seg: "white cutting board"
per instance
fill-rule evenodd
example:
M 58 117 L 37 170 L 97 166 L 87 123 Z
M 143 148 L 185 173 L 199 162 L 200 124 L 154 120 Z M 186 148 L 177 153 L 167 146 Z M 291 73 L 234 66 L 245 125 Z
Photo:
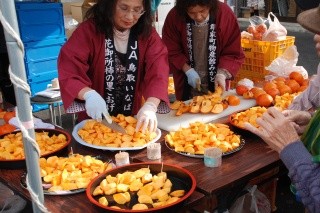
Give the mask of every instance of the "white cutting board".
M 225 92 L 223 96 L 224 97 L 230 95 L 237 95 L 240 99 L 240 104 L 236 106 L 229 106 L 225 110 L 218 114 L 201 114 L 185 113 L 179 116 L 175 115 L 177 110 L 171 110 L 169 113 L 165 114 L 157 114 L 158 124 L 158 128 L 168 131 L 175 131 L 179 129 L 181 127 L 188 127 L 190 122 L 191 123 L 198 121 L 205 123 L 211 122 L 215 120 L 229 115 L 233 113 L 238 111 L 245 110 L 251 107 L 256 106 L 256 102 L 255 99 L 245 99 L 241 96 L 238 96 L 235 91 L 236 90 L 230 90 L 226 92 Z

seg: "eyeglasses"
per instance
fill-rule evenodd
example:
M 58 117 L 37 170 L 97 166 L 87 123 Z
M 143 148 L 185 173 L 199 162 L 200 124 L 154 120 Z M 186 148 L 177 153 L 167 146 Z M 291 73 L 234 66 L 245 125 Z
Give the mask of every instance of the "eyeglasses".
M 117 8 L 120 12 L 121 10 L 121 13 L 125 14 L 129 14 L 131 12 L 134 17 L 138 17 L 142 16 L 145 12 L 146 11 L 142 9 L 144 8 L 136 9 L 130 9 L 126 6 L 124 5 L 122 6 L 117 6 Z

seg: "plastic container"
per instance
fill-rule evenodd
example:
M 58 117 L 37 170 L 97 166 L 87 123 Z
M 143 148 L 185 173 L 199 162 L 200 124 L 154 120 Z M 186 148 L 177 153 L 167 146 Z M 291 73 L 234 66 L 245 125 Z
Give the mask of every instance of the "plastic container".
M 294 45 L 295 37 L 291 36 L 286 36 L 286 40 L 278 41 L 261 41 L 255 40 L 241 39 L 241 45 L 243 49 L 245 56 L 245 60 L 240 69 L 233 82 L 233 88 L 235 85 L 235 83 L 244 78 L 248 78 L 256 83 L 256 82 L 264 80 L 265 75 L 267 75 L 270 73 L 264 68 L 270 65 L 272 61 L 278 57 L 283 54 L 287 47 Z
M 17 2 L 15 3 L 19 27 L 20 35 L 23 42 L 32 42 L 47 39 L 53 39 L 63 37 L 65 37 L 64 21 L 63 16 L 63 10 L 62 3 L 32 2 Z
M 50 81 L 58 76 L 57 65 L 57 61 L 60 50 L 64 43 L 65 43 L 66 39 L 64 36 L 63 38 L 50 40 L 45 40 L 37 42 L 30 42 L 25 44 L 25 62 L 26 74 L 29 82 L 37 82 L 46 80 L 50 80 Z

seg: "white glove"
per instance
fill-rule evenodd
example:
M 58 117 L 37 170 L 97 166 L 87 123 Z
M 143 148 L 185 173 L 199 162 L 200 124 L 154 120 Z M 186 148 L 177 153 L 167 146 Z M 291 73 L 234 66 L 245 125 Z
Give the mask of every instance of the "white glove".
M 150 102 L 144 102 L 146 103 L 142 106 L 137 115 L 137 120 L 138 120 L 135 131 L 137 132 L 141 129 L 142 133 L 143 131 L 143 134 L 148 127 L 149 132 L 155 132 L 157 128 L 157 119 L 156 115 L 157 107 L 154 103 Z
M 221 87 L 223 92 L 225 91 L 226 83 L 226 76 L 223 74 L 221 74 L 217 73 L 215 79 L 215 89 L 219 86 Z
M 198 87 L 196 86 L 201 84 L 201 82 L 200 78 L 198 74 L 195 70 L 196 69 L 192 68 L 187 71 L 185 73 L 188 79 L 188 84 L 194 88 L 195 90 L 196 88 Z
M 223 92 L 226 91 L 226 79 L 230 79 L 232 77 L 230 73 L 227 70 L 223 69 L 218 69 L 217 72 L 215 79 L 215 87 L 216 89 L 219 85 L 222 88 Z
M 89 90 L 91 91 L 87 91 L 83 96 L 85 103 L 86 112 L 90 117 L 99 121 L 103 120 L 102 119 L 102 115 L 104 115 L 108 122 L 111 123 L 111 118 L 108 112 L 105 100 L 94 90 Z

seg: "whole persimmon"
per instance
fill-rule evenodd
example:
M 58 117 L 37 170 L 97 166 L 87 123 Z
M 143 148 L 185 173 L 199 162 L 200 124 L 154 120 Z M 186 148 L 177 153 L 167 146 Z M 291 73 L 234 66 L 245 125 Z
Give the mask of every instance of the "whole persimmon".
M 263 89 L 266 91 L 272 88 L 277 88 L 277 85 L 275 83 L 271 82 L 265 82 L 263 86 Z
M 257 106 L 258 105 L 262 107 L 268 107 L 272 105 L 273 101 L 273 99 L 271 95 L 267 94 L 263 94 L 259 95 L 256 99 Z
M 3 120 L 6 121 L 4 122 L 8 124 L 10 119 L 16 116 L 15 113 L 15 111 L 10 111 L 8 112 L 6 112 L 3 116 Z
M 283 83 L 286 79 L 283 77 L 278 76 L 278 77 L 275 78 L 274 81 L 283 81 Z
M 277 88 L 282 87 L 280 86 L 285 85 L 285 81 L 275 81 L 275 83 L 277 86 Z
M 302 85 L 301 87 L 300 85 L 299 92 L 305 91 L 303 90 L 307 89 L 308 86 L 306 85 Z
M 301 85 L 302 86 L 308 86 L 309 84 L 309 79 L 304 79 Z
M 1 125 L 0 128 L 0 135 L 2 135 L 13 132 L 16 128 L 16 127 L 10 124 L 6 124 L 8 123 Z
M 274 96 L 280 95 L 280 93 L 279 89 L 275 88 L 271 88 L 267 90 L 266 89 L 266 93 L 270 95 L 274 98 L 276 97 Z
M 236 106 L 240 104 L 240 100 L 239 97 L 232 95 L 229 96 L 225 99 L 227 100 L 229 105 L 232 106 Z
M 293 94 L 294 93 L 296 92 L 299 91 L 300 85 L 297 81 L 292 79 L 288 79 L 287 81 L 286 79 L 286 85 L 288 85 L 291 89 Z
M 287 85 L 282 85 L 278 88 L 280 92 L 280 95 L 282 95 L 286 93 L 292 94 L 292 92 L 291 88 Z
M 243 85 L 237 85 L 236 88 L 236 92 L 237 94 L 242 96 L 243 94 L 249 90 L 248 87 L 247 87 Z
M 294 80 L 299 83 L 300 86 L 304 80 L 303 75 L 300 73 L 296 71 L 294 71 L 289 74 L 289 78 Z
M 267 93 L 262 89 L 260 88 L 256 90 L 253 92 L 254 99 L 255 98 L 256 99 L 259 95 Z
M 254 87 L 249 90 L 254 94 L 257 90 L 261 90 L 262 89 L 258 87 Z

